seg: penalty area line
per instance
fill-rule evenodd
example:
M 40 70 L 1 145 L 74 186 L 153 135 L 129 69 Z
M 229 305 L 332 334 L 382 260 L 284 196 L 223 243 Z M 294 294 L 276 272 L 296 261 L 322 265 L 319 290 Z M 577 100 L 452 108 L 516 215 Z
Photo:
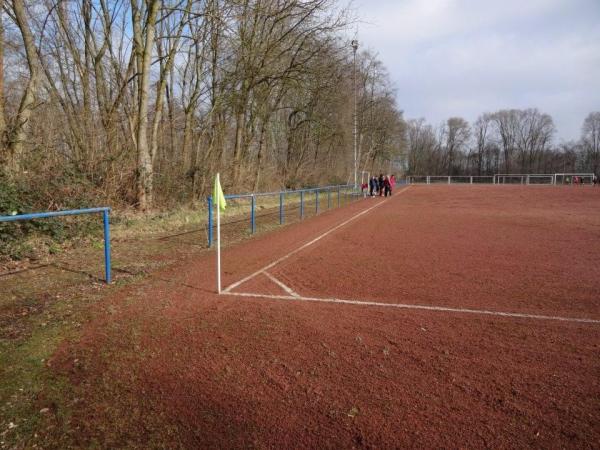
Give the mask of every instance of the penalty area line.
M 290 295 L 296 298 L 300 298 L 300 295 L 293 290 L 278 279 L 268 272 L 267 271 L 263 271 L 264 275 L 268 276 L 267 277 L 281 288 Z
M 375 205 L 364 210 L 332 228 L 306 243 L 278 259 L 236 282 L 223 289 L 222 293 L 231 293 L 232 290 L 244 283 L 261 274 L 308 247 L 314 244 L 338 229 L 355 220 L 372 210 L 387 203 L 386 201 L 381 201 Z M 410 189 L 411 185 L 398 192 L 394 198 Z
M 383 307 L 416 310 L 421 310 L 471 314 L 495 316 L 501 317 L 559 321 L 568 322 L 600 324 L 600 320 L 585 318 L 579 318 L 530 314 L 523 313 L 483 310 L 464 308 L 458 308 L 397 303 L 386 303 L 370 301 L 350 300 L 331 298 L 320 298 L 312 297 L 276 295 L 233 292 L 225 292 L 221 295 L 227 295 L 250 298 L 278 300 L 331 303 Z

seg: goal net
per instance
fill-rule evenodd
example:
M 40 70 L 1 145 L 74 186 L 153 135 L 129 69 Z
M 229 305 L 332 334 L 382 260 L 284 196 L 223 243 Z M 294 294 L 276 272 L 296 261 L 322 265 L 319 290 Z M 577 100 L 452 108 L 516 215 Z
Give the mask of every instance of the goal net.
M 586 184 L 592 184 L 594 175 L 593 173 L 556 173 L 554 176 L 556 185 Z
M 536 174 L 534 175 L 527 175 L 526 182 L 526 184 L 554 185 L 554 177 L 553 175 L 545 174 Z

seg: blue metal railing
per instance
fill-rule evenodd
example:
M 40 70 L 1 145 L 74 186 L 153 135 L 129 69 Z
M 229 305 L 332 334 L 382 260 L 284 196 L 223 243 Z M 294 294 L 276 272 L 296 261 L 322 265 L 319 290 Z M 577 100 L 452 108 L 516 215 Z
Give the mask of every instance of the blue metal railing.
M 327 192 L 327 202 L 328 210 L 331 206 L 331 192 L 337 192 L 337 206 L 340 207 L 341 203 L 340 197 L 342 192 L 346 196 L 346 191 L 355 187 L 352 183 L 345 185 L 338 185 L 292 190 L 258 193 L 236 194 L 225 195 L 225 200 L 246 199 L 250 199 L 250 229 L 251 233 L 256 233 L 256 206 L 258 197 L 279 196 L 279 224 L 284 224 L 285 220 L 285 196 L 293 194 L 300 194 L 299 211 L 300 219 L 303 219 L 305 214 L 305 193 L 315 193 L 315 214 L 319 213 L 319 197 L 322 192 Z M 213 215 L 214 211 L 214 202 L 212 196 L 207 197 L 208 217 L 208 247 L 212 246 L 214 239 L 213 233 L 214 223 Z
M 102 213 L 103 218 L 104 238 L 105 275 L 105 281 L 110 284 L 111 280 L 111 255 L 110 238 L 109 215 L 111 209 L 108 207 L 99 207 L 97 208 L 92 208 L 72 210 L 57 211 L 25 214 L 5 216 L 0 216 L 0 222 L 12 222 L 55 217 L 99 213 Z

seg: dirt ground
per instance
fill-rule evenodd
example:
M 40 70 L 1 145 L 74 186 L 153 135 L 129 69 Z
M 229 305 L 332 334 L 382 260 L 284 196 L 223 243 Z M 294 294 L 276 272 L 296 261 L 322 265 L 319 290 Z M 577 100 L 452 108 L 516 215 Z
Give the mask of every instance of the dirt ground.
M 47 409 L 34 437 L 23 446 L 67 447 L 202 448 L 254 447 L 258 448 L 537 447 L 599 448 L 600 444 L 600 294 L 600 191 L 590 188 L 519 186 L 412 186 L 388 199 L 367 199 L 225 249 L 223 259 L 225 287 L 280 259 L 286 258 L 231 291 L 254 296 L 215 295 L 214 254 L 196 255 L 182 254 L 178 262 L 141 281 L 114 290 L 109 298 L 96 304 L 77 338 L 66 340 L 46 364 L 55 379 L 61 381 L 61 402 L 39 396 L 39 409 Z M 453 310 L 429 310 L 360 304 L 365 302 L 448 308 Z M 330 303 L 305 299 L 354 300 L 357 304 Z M 555 319 L 499 315 L 495 313 L 551 316 Z M 273 278 L 300 297 L 295 300 Z M 319 240 L 301 250 L 296 249 L 321 236 Z

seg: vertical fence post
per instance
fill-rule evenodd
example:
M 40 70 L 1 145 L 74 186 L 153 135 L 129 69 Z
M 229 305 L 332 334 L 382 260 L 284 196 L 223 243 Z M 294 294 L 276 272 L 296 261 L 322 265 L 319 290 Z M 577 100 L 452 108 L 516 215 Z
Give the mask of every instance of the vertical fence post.
M 319 204 L 319 192 L 318 188 L 315 192 L 315 214 L 318 214 Z
M 106 283 L 111 283 L 111 257 L 110 238 L 109 215 L 109 210 L 104 210 L 103 213 L 104 239 L 105 266 L 105 277 Z
M 255 217 L 256 198 L 253 194 L 251 197 L 251 233 L 254 234 L 256 230 Z
M 284 223 L 284 208 L 283 210 L 284 204 L 284 194 L 282 191 L 280 194 L 280 225 Z
M 304 213 L 304 191 L 301 191 L 300 194 L 300 217 L 302 220 Z
M 213 201 L 212 196 L 208 196 L 207 198 L 208 214 L 208 247 L 212 247 L 213 239 Z
M 473 184 L 473 176 L 471 176 L 470 179 L 470 184 Z
M 331 189 L 329 188 L 327 192 L 328 196 L 328 202 L 327 209 L 330 209 L 331 207 Z
M 337 192 L 337 205 L 339 209 L 340 206 L 340 188 L 338 185 Z

